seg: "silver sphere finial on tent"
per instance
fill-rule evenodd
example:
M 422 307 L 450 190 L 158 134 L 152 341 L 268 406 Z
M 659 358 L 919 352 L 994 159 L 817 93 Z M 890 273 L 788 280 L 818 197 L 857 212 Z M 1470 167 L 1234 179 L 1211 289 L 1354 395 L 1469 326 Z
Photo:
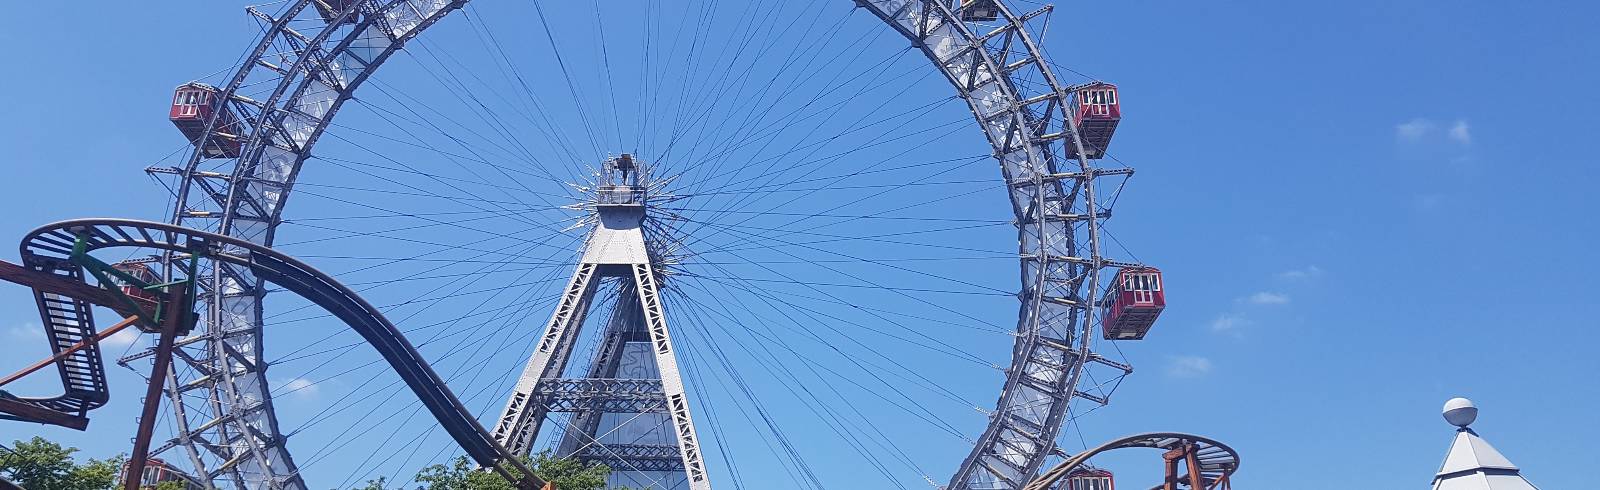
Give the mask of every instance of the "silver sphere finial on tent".
M 1458 397 L 1450 399 L 1446 402 L 1443 408 L 1443 415 L 1447 422 L 1458 427 L 1465 428 L 1469 425 L 1474 422 L 1478 414 L 1478 410 L 1471 401 L 1465 398 Z

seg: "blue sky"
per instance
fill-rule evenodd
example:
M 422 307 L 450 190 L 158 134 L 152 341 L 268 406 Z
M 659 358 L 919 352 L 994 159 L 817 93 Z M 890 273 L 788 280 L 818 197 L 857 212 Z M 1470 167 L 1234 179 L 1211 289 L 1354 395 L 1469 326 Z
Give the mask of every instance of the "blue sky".
M 1062 436 L 1066 449 L 1133 432 L 1174 429 L 1213 436 L 1240 450 L 1245 461 L 1237 482 L 1248 488 L 1412 488 L 1427 485 L 1451 437 L 1437 410 L 1448 397 L 1468 396 L 1484 411 L 1476 428 L 1544 488 L 1581 488 L 1591 457 L 1579 449 L 1600 435 L 1586 418 L 1600 397 L 1596 376 L 1598 262 L 1589 253 L 1598 234 L 1591 189 L 1600 179 L 1590 141 L 1597 122 L 1600 42 L 1587 34 L 1596 8 L 1578 4 L 1405 1 L 1357 4 L 1144 2 L 1060 5 L 1045 42 L 1056 63 L 1120 85 L 1125 115 L 1110 153 L 1140 171 L 1119 199 L 1110 232 L 1139 259 L 1165 270 L 1170 306 L 1148 340 L 1118 346 L 1137 369 L 1108 407 L 1083 417 Z M 217 80 L 254 38 L 256 26 L 231 2 L 171 2 L 112 12 L 30 2 L 0 23 L 1 60 L 10 70 L 0 103 L 12 116 L 0 123 L 9 187 L 0 197 L 0 238 L 16 237 L 45 222 L 89 215 L 159 219 L 168 200 L 163 187 L 140 172 L 184 147 L 164 113 L 173 86 L 192 79 Z M 85 433 L 0 424 L 0 441 L 41 433 L 100 456 L 126 450 L 140 391 L 136 375 L 112 366 L 114 398 Z M 549 47 L 521 1 L 508 7 L 481 0 L 468 11 L 515 49 L 510 55 L 547 75 L 531 82 L 555 101 L 569 89 L 547 65 Z M 478 42 L 457 16 L 376 78 L 386 86 L 438 104 L 447 115 L 469 118 L 428 78 L 429 55 Z M 854 460 L 813 416 L 774 408 L 813 466 L 839 468 L 822 478 L 830 488 L 888 488 L 876 471 Z M 905 45 L 897 36 L 873 37 L 874 20 L 840 2 L 792 7 L 827 24 L 844 17 L 839 37 L 824 44 L 851 56 L 838 63 L 840 73 L 863 72 Z M 897 438 L 922 472 L 941 482 L 965 452 L 959 438 L 942 435 L 876 399 L 859 404 Z M 824 135 L 876 114 L 901 114 L 950 95 L 942 81 L 914 72 L 893 84 L 858 88 L 888 106 L 848 102 L 816 127 Z M 509 349 L 475 365 L 447 355 L 461 336 L 429 331 L 442 373 L 463 379 L 459 392 L 483 392 L 473 407 L 493 411 L 506 378 L 492 374 L 519 366 L 522 353 Z M 47 352 L 24 289 L 0 286 L 0 371 L 18 368 Z M 990 404 L 998 381 L 981 367 L 944 370 L 945 357 L 870 337 L 861 338 L 981 405 Z M 407 246 L 373 239 L 284 247 L 354 284 L 393 275 L 332 257 L 365 246 L 371 254 L 402 253 Z M 305 383 L 286 410 L 316 409 L 373 381 L 363 377 L 317 381 L 286 365 L 274 383 Z M 738 398 L 727 385 L 706 381 L 703 402 L 726 419 L 728 448 L 762 453 L 760 430 L 736 418 Z M 1015 290 L 1010 263 L 965 256 L 936 267 L 940 274 L 999 289 Z M 898 214 L 974 220 L 1005 219 L 1008 212 L 994 193 L 989 200 L 944 200 Z M 437 161 L 380 138 L 335 130 L 322 147 L 330 158 L 360 159 L 361 148 Z M 760 339 L 712 332 L 719 314 L 698 310 L 705 325 L 681 327 L 691 356 L 715 379 L 711 343 Z M 984 153 L 969 121 L 935 148 L 906 145 L 903 163 Z M 931 333 L 986 360 L 1003 361 L 1009 344 L 995 334 L 958 331 Z M 1011 323 L 1009 297 L 934 296 L 997 326 Z M 343 195 L 335 188 L 309 186 L 289 216 L 349 216 L 360 207 L 314 196 Z M 937 234 L 943 242 L 1003 253 L 1013 237 L 1003 226 Z M 340 123 L 400 138 L 400 126 L 379 130 L 385 105 L 369 85 L 367 101 L 342 113 Z M 786 398 L 757 356 L 734 353 L 731 360 L 777 405 Z M 1157 478 L 1154 454 L 1132 454 L 1103 462 L 1137 484 Z M 374 182 L 336 164 L 307 169 L 307 182 L 372 188 Z M 507 346 L 539 326 L 549 309 L 538 305 L 497 333 Z M 891 136 L 962 119 L 966 108 L 947 102 Z M 761 474 L 785 475 L 780 458 L 749 457 L 738 466 L 748 487 Z M 995 178 L 992 162 L 979 159 L 937 178 L 961 182 Z M 444 303 L 435 308 L 395 308 L 389 316 L 421 323 L 472 303 Z M 937 415 L 974 436 L 982 414 L 945 405 Z M 825 86 L 827 66 L 814 78 L 789 74 L 779 80 L 798 93 Z M 374 290 L 374 303 L 396 302 L 433 284 Z M 349 200 L 415 211 L 432 204 L 349 196 Z M 284 232 L 289 243 L 336 235 L 304 226 Z M 781 315 L 746 304 L 753 325 L 785 323 Z M 581 49 L 568 60 L 576 72 L 598 74 L 600 68 Z M 573 109 L 552 106 L 549 114 L 576 139 Z M 875 228 L 854 222 L 820 230 L 846 236 L 862 236 Z M 579 43 L 577 20 L 555 26 L 558 42 Z M 308 469 L 314 485 L 335 485 L 345 472 Z M 897 311 L 919 308 L 914 301 L 861 294 Z M 808 39 L 774 22 L 775 45 Z M 891 57 L 891 73 L 926 63 L 915 56 Z M 793 204 L 803 214 L 832 209 L 826 198 Z M 869 253 L 875 244 L 847 242 L 832 253 Z M 494 66 L 490 58 L 462 52 L 462 66 Z M 794 270 L 799 279 L 838 282 L 826 272 Z M 811 387 L 845 385 L 825 373 L 810 375 Z M 587 21 L 583 9 L 552 7 L 551 14 Z M 551 158 L 559 175 L 588 162 Z M 638 17 L 625 2 L 606 7 L 620 19 Z M 566 272 L 550 269 L 524 281 L 560 281 Z M 376 356 L 355 350 L 337 363 L 361 364 Z M 919 471 L 895 471 L 901 485 L 918 485 Z M 864 190 L 830 190 L 841 202 L 867 195 Z M 579 83 L 591 111 L 607 102 Z M 47 376 L 10 391 L 49 390 Z M 750 225 L 785 228 L 787 221 L 770 215 Z M 353 465 L 361 459 L 336 450 L 332 465 Z M 795 133 L 774 139 L 779 146 L 810 140 Z M 751 343 L 724 343 L 723 350 L 760 350 Z M 901 286 L 918 279 L 876 271 Z M 537 190 L 559 198 L 565 191 L 552 183 Z M 948 194 L 985 188 L 958 182 Z M 855 314 L 846 318 L 873 327 L 873 318 Z M 707 239 L 723 246 L 750 237 Z M 610 42 L 624 52 L 629 33 Z M 826 149 L 850 149 L 847 137 Z

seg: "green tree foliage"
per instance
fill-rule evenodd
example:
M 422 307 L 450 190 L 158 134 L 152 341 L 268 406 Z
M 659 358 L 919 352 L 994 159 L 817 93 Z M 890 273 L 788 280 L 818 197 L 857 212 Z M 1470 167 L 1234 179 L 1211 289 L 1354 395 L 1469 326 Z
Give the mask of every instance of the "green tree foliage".
M 386 490 L 387 478 L 385 477 L 380 477 L 374 480 L 369 480 L 365 486 L 358 489 L 359 490 Z
M 427 490 L 515 490 L 514 486 L 496 473 L 487 471 L 478 471 L 463 455 L 451 461 L 449 465 L 437 464 L 425 468 L 416 476 L 415 481 L 424 484 L 423 488 Z M 524 458 L 524 463 L 528 465 L 540 479 L 555 483 L 558 490 L 601 490 L 605 488 L 605 481 L 611 470 L 603 464 L 588 464 L 568 459 L 555 458 L 543 452 L 531 458 Z M 382 484 L 381 480 L 369 483 L 369 490 L 372 483 Z
M 13 482 L 28 490 L 102 490 L 115 488 L 123 460 L 121 455 L 108 460 L 90 460 L 84 464 L 77 464 L 71 456 L 79 449 L 65 447 L 37 436 L 28 441 L 15 441 L 12 451 L 0 451 L 0 473 Z
M 72 456 L 79 449 L 64 447 L 39 436 L 29 441 L 16 441 L 11 451 L 0 450 L 0 474 L 27 490 L 111 490 L 117 488 L 117 481 L 125 458 L 121 455 L 108 460 L 90 460 L 84 464 L 77 464 Z M 517 490 L 515 486 L 493 471 L 479 471 L 464 455 L 444 464 L 429 465 L 416 475 L 417 490 Z M 551 457 L 547 452 L 522 459 L 540 479 L 555 483 L 557 490 L 603 490 L 611 469 L 605 465 Z M 389 484 L 386 477 L 368 481 L 360 490 L 387 490 Z M 154 490 L 185 490 L 182 482 L 160 482 Z
M 523 458 L 537 477 L 545 481 L 554 482 L 558 490 L 603 490 L 611 470 L 607 465 L 596 463 L 584 463 L 573 459 L 553 458 L 546 452 L 541 452 L 531 459 Z

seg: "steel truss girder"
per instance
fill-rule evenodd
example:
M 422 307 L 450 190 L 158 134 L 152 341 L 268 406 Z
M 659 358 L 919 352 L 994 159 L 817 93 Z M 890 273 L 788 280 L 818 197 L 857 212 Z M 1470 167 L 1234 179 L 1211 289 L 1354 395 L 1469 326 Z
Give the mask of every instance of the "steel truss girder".
M 264 246 L 228 236 L 159 223 L 116 219 L 85 219 L 53 223 L 30 232 L 23 241 L 24 254 L 59 260 L 72 253 L 58 244 L 83 236 L 87 251 L 121 247 L 155 249 L 178 253 L 197 254 L 217 264 L 226 264 L 247 270 L 253 275 L 317 304 L 354 330 L 385 359 L 451 437 L 478 464 L 504 471 L 511 468 L 530 474 L 510 454 L 500 447 L 391 322 L 369 303 L 331 277 L 303 263 Z M 208 429 L 237 426 L 240 430 L 232 435 L 215 439 L 224 444 L 205 444 L 205 450 L 231 455 L 216 471 L 228 470 L 255 458 L 260 454 L 235 450 L 243 443 L 282 447 L 282 434 L 270 433 L 249 424 L 236 425 L 241 420 L 271 409 L 263 402 L 223 414 L 187 434 L 189 443 L 213 440 L 203 435 Z M 295 481 L 287 479 L 275 483 L 284 484 Z M 82 300 L 66 298 L 74 303 Z
M 608 379 L 617 377 L 627 343 L 647 340 L 648 336 L 643 331 L 639 310 L 632 308 L 613 308 L 604 336 L 592 358 L 587 374 L 587 378 Z M 594 410 L 581 410 L 573 414 L 557 449 L 557 455 L 563 457 L 573 456 L 595 443 L 604 411 Z M 630 282 L 623 282 L 618 289 L 616 301 L 620 305 L 630 305 L 637 302 L 637 290 Z M 622 468 L 637 467 L 623 464 L 612 467 Z M 658 407 L 664 409 L 664 394 Z
M 532 400 L 548 412 L 584 412 L 635 413 L 665 413 L 666 397 L 663 390 L 661 380 L 643 379 L 571 378 L 570 379 L 548 378 L 539 380 L 532 394 Z
M 649 263 L 633 264 L 632 270 L 646 328 L 649 333 L 667 404 L 667 409 L 677 436 L 678 444 L 691 489 L 700 490 L 710 490 L 709 477 L 706 470 L 691 415 L 685 387 L 682 380 L 669 334 L 653 267 Z
M 1089 332 L 1094 321 L 1093 296 L 1098 289 L 1098 270 L 1106 265 L 1099 249 L 1098 224 L 1107 217 L 1093 197 L 1092 179 L 1109 173 L 1092 168 L 1086 159 L 1078 158 L 1076 172 L 1059 169 L 1058 155 L 1082 155 L 1081 144 L 1067 103 L 1069 92 L 1055 78 L 1023 23 L 1040 12 L 1018 18 L 1002 2 L 998 6 L 1003 25 L 978 36 L 942 0 L 857 0 L 858 4 L 880 17 L 921 49 L 967 102 L 993 149 L 1008 187 L 1018 229 L 1022 288 L 1016 339 L 1004 389 L 986 430 L 952 479 L 949 488 L 1018 488 L 1030 480 L 1051 452 L 1086 359 L 1090 358 Z M 1044 87 L 1014 82 L 1025 74 L 1044 81 Z M 1079 250 L 1080 231 L 1086 233 L 1087 250 Z
M 544 417 L 544 408 L 535 401 L 535 391 L 542 380 L 556 378 L 561 371 L 553 364 L 564 364 L 570 355 L 571 337 L 575 338 L 587 314 L 598 282 L 594 277 L 599 265 L 584 263 L 577 267 L 553 313 L 510 397 L 493 431 L 494 438 L 514 454 L 527 454 L 531 451 Z
M 201 227 L 260 245 L 270 245 L 296 175 L 327 122 L 370 74 L 409 39 L 462 4 L 453 0 L 371 0 L 347 2 L 348 8 L 324 27 L 312 28 L 297 19 L 323 19 L 308 7 L 313 0 L 296 0 L 275 16 L 251 12 L 263 20 L 265 33 L 220 94 L 239 109 L 243 135 L 242 155 L 214 173 L 198 170 L 205 154 L 196 150 L 178 172 L 182 179 L 172 222 L 181 225 L 192 219 L 205 219 Z M 167 393 L 173 402 L 179 441 L 186 446 L 196 473 L 211 473 L 194 444 L 205 433 L 214 433 L 209 440 L 240 441 L 222 447 L 231 456 L 221 459 L 236 466 L 225 473 L 237 488 L 306 488 L 279 434 L 260 346 L 261 298 L 260 279 L 234 265 L 217 265 L 206 279 L 214 286 L 204 298 L 207 333 L 242 330 L 247 334 L 210 335 L 199 358 L 217 364 L 209 371 L 221 377 L 204 383 L 212 392 L 209 418 L 220 419 L 232 413 L 231 422 L 192 430 L 177 387 L 188 384 L 174 376 Z M 259 101 L 241 97 L 236 91 L 247 82 L 255 86 L 276 86 L 270 97 Z M 196 148 L 205 148 L 214 134 L 215 120 L 210 120 Z M 266 434 L 265 438 L 237 438 L 235 434 Z M 289 47 L 286 53 L 270 53 L 274 45 Z
M 673 452 L 692 490 L 710 490 L 710 485 L 666 321 L 653 268 L 644 257 L 643 263 L 621 264 L 579 263 L 512 393 L 493 432 L 497 440 L 515 454 L 528 454 L 547 415 L 555 411 L 570 411 L 579 413 L 569 435 L 591 430 L 598 413 L 665 413 L 670 417 L 677 442 Z M 591 378 L 569 379 L 558 378 L 570 356 L 596 292 L 597 277 L 603 270 L 613 274 L 625 274 L 626 281 L 614 311 L 626 311 L 635 307 L 624 302 L 636 299 L 640 318 L 648 338 L 659 375 L 659 380 Z M 606 345 L 591 365 L 590 373 L 602 372 L 615 362 L 618 347 L 627 333 L 625 324 L 631 321 L 625 312 L 613 318 Z M 591 447 L 601 446 L 569 437 L 562 442 L 563 452 L 581 455 Z M 643 239 L 637 228 L 624 232 L 643 249 Z M 623 465 L 629 471 L 647 471 L 644 466 Z M 613 457 L 614 463 L 629 460 Z M 658 463 L 645 462 L 646 466 L 655 467 Z
M 662 471 L 681 472 L 685 470 L 678 446 L 668 445 L 613 444 L 607 445 L 590 445 L 572 455 L 584 461 L 601 463 L 613 468 L 625 468 L 631 471 Z

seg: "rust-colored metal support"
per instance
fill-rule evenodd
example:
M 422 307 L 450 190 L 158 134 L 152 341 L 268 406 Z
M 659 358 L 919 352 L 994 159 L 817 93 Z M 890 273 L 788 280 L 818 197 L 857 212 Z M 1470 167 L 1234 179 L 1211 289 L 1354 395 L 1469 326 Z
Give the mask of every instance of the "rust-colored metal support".
M 1218 485 L 1226 483 L 1226 477 L 1214 482 L 1212 486 L 1206 486 L 1198 456 L 1198 447 L 1193 441 L 1184 441 L 1181 445 L 1162 454 L 1165 464 L 1165 474 L 1162 490 L 1179 490 L 1181 485 L 1188 484 L 1188 490 L 1207 490 L 1216 489 Z M 1180 473 L 1180 460 L 1188 474 Z
M 184 309 L 174 309 L 162 319 L 160 332 L 151 373 L 137 430 L 134 445 L 123 480 L 125 490 L 139 490 L 144 468 L 146 467 L 151 440 L 160 405 L 165 380 L 172 361 L 172 352 L 179 329 L 190 313 Z M 188 288 L 175 285 L 170 288 L 168 300 L 173 305 L 184 304 L 183 300 Z
M 136 315 L 125 318 L 115 325 L 98 333 L 94 336 L 84 340 L 52 356 L 27 367 L 0 380 L 0 386 L 3 386 L 52 364 L 91 344 L 99 342 L 135 323 L 141 319 Z
M 120 306 L 116 292 L 87 284 L 69 277 L 32 269 L 26 266 L 0 260 L 0 280 L 30 287 L 40 292 L 73 298 L 110 307 L 118 313 L 132 319 L 130 324 L 139 326 L 141 330 L 147 328 L 150 320 Z M 80 413 L 67 413 L 26 401 L 16 399 L 0 398 L 0 413 L 16 419 L 61 426 L 83 431 L 87 426 L 88 419 Z M 56 354 L 48 361 L 30 366 L 17 373 L 7 376 L 0 384 L 4 385 L 64 359 L 87 348 L 126 325 L 119 325 Z
M 63 276 L 32 270 L 24 266 L 0 260 L 0 280 L 31 287 L 43 292 L 74 298 L 113 309 L 126 316 L 131 316 L 137 312 L 122 311 L 121 303 L 116 293 Z
M 1189 472 L 1190 488 L 1196 490 L 1205 488 L 1204 481 L 1197 455 L 1198 449 L 1194 443 L 1190 442 L 1186 442 L 1183 447 L 1185 454 L 1185 458 Z
M 1162 490 L 1178 490 L 1178 486 L 1181 481 L 1178 474 L 1178 460 L 1182 459 L 1184 452 L 1182 447 L 1166 451 L 1163 455 L 1165 473 Z
M 0 397 L 0 413 L 22 420 L 60 426 L 76 430 L 86 430 L 88 422 L 88 418 L 45 408 L 37 405 Z

